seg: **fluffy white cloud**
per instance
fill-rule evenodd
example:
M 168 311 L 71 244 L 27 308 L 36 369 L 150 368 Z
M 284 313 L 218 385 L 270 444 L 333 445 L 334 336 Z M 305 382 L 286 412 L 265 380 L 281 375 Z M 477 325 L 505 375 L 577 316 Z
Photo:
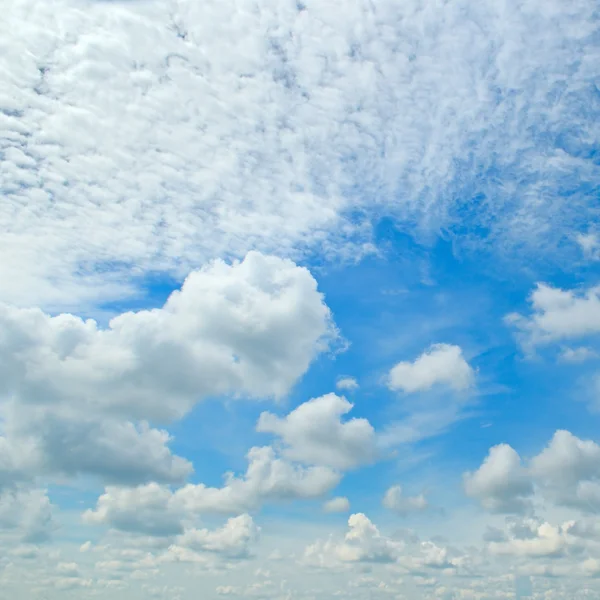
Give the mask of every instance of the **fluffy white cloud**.
M 170 454 L 168 433 L 145 425 L 144 419 L 166 421 L 181 417 L 206 396 L 280 397 L 286 393 L 335 334 L 329 311 L 310 272 L 292 262 L 251 252 L 242 262 L 228 264 L 218 261 L 189 275 L 180 291 L 173 292 L 162 308 L 121 314 L 101 329 L 95 321 L 64 314 L 53 317 L 39 310 L 0 306 L 0 397 L 6 401 L 0 448 L 0 484 L 41 474 L 95 475 L 107 482 L 133 485 L 151 480 L 168 483 L 181 483 L 193 468 L 187 460 Z
M 281 437 L 284 444 L 284 454 L 291 459 L 309 464 L 324 465 L 339 469 L 348 469 L 371 461 L 376 457 L 375 432 L 368 420 L 356 418 L 345 421 L 341 420 L 354 406 L 344 398 L 331 393 L 308 401 L 299 406 L 282 419 L 268 412 L 262 413 L 257 425 L 257 431 L 273 433 Z
M 356 379 L 352 377 L 346 377 L 337 380 L 336 385 L 337 389 L 343 391 L 347 391 L 351 392 L 356 390 L 360 387 Z
M 532 499 L 537 496 L 555 505 L 576 509 L 582 512 L 596 514 L 600 509 L 600 445 L 591 440 L 583 440 L 564 430 L 557 430 L 545 449 L 529 460 L 527 466 L 523 465 L 517 452 L 505 443 L 491 448 L 488 456 L 478 470 L 464 475 L 465 490 L 468 495 L 479 500 L 485 508 L 494 512 L 509 513 L 520 513 L 532 510 Z
M 489 454 L 479 468 L 474 473 L 466 473 L 464 477 L 465 490 L 468 495 L 479 500 L 484 507 L 492 512 L 508 513 L 513 512 L 520 513 L 529 510 L 531 506 L 529 498 L 533 493 L 533 485 L 531 477 L 523 465 L 517 452 L 507 444 L 501 444 L 491 448 Z
M 325 502 L 323 506 L 323 510 L 328 513 L 349 512 L 350 508 L 350 503 L 347 497 L 335 497 Z
M 333 332 L 329 311 L 310 272 L 289 261 L 250 252 L 242 262 L 228 264 L 218 261 L 189 275 L 181 289 L 173 293 L 162 308 L 124 313 L 112 319 L 107 329 L 100 329 L 96 323 L 65 314 L 53 317 L 39 311 L 0 306 L 0 325 L 7 333 L 0 343 L 0 354 L 3 358 L 1 393 L 6 396 L 16 395 L 23 404 L 46 405 L 59 402 L 92 410 L 100 409 L 137 418 L 169 419 L 181 416 L 203 397 L 224 394 L 278 397 L 284 395 L 302 374 Z
M 416 496 L 404 496 L 401 485 L 397 485 L 389 488 L 386 492 L 383 498 L 382 503 L 384 507 L 400 514 L 406 514 L 410 512 L 425 510 L 429 506 L 427 500 L 423 494 Z
M 371 563 L 384 563 L 395 562 L 404 547 L 404 543 L 387 537 L 381 534 L 378 529 L 364 513 L 357 513 L 350 516 L 348 520 L 348 530 L 343 539 L 337 542 L 331 538 L 325 542 L 320 541 L 306 547 L 303 558 L 304 562 L 309 565 L 321 567 L 333 567 L 338 564 L 362 562 Z
M 458 391 L 466 390 L 473 384 L 474 378 L 473 370 L 464 358 L 460 346 L 446 344 L 434 344 L 431 348 L 423 353 L 412 362 L 404 361 L 397 364 L 390 370 L 388 382 L 390 389 L 410 393 L 430 390 L 435 384 L 444 384 Z
M 231 474 L 227 476 L 224 487 L 218 488 L 207 487 L 201 484 L 196 485 L 188 484 L 176 492 L 176 497 L 188 510 L 196 512 L 237 513 L 256 508 L 266 501 L 283 501 L 297 499 L 319 498 L 332 489 L 339 483 L 341 476 L 338 472 L 323 466 L 301 467 L 278 457 L 272 447 L 254 447 L 248 453 L 248 467 L 244 477 L 237 477 Z
M 145 485 L 132 488 L 125 488 L 109 487 L 99 499 L 95 510 L 87 510 L 83 515 L 83 520 L 88 523 L 106 524 L 115 529 L 127 532 L 145 534 L 153 536 L 172 536 L 183 533 L 184 527 L 185 512 L 173 502 L 173 494 L 169 489 L 156 483 L 150 483 Z
M 176 274 L 215 255 L 243 255 L 250 247 L 280 253 L 325 242 L 325 248 L 355 253 L 365 230 L 346 216 L 370 203 L 377 215 L 390 212 L 411 232 L 451 226 L 457 214 L 484 225 L 496 247 L 541 248 L 546 256 L 564 239 L 565 227 L 583 230 L 593 218 L 594 190 L 573 184 L 574 194 L 563 194 L 570 181 L 589 181 L 593 176 L 594 160 L 586 160 L 598 131 L 593 107 L 598 48 L 592 41 L 594 6 L 581 0 L 501 4 L 494 1 L 448 3 L 434 11 L 416 0 L 409 0 L 398 19 L 396 1 L 364 2 L 263 2 L 254 10 L 227 7 L 221 2 L 92 3 L 87 11 L 65 0 L 43 6 L 33 0 L 12 0 L 3 13 L 0 36 L 4 42 L 0 68 L 3 194 L 0 253 L 12 259 L 1 262 L 2 297 L 8 301 L 54 304 L 131 293 L 122 272 L 168 271 Z M 486 174 L 488 169 L 503 172 L 503 187 Z M 466 203 L 476 193 L 487 198 L 472 208 Z M 514 107 L 515 94 L 524 110 Z
M 240 558 L 248 556 L 251 544 L 255 542 L 260 530 L 255 524 L 251 516 L 246 513 L 236 517 L 230 518 L 222 528 L 212 531 L 205 529 L 189 529 L 177 539 L 176 544 L 197 551 L 215 552 L 229 557 Z
M 232 474 L 227 474 L 224 486 L 219 488 L 208 487 L 203 484 L 188 484 L 173 492 L 167 487 L 153 483 L 131 488 L 109 487 L 98 500 L 96 510 L 87 510 L 83 517 L 88 522 L 104 524 L 119 530 L 157 536 L 168 536 L 182 533 L 186 522 L 192 522 L 201 514 L 237 514 L 260 507 L 264 503 L 321 497 L 336 486 L 341 478 L 339 473 L 323 466 L 302 467 L 277 457 L 274 450 L 269 447 L 254 447 L 248 453 L 248 467 L 244 476 L 238 477 Z
M 514 313 L 507 315 L 507 322 L 515 326 L 519 329 L 523 343 L 527 347 L 547 344 L 563 340 L 575 339 L 600 333 L 600 287 L 593 287 L 581 292 L 572 290 L 565 290 L 544 284 L 538 284 L 530 297 L 532 313 L 529 317 Z
M 515 557 L 558 557 L 571 550 L 582 551 L 583 546 L 577 536 L 577 523 L 573 521 L 567 522 L 557 525 L 535 518 L 527 518 L 508 521 L 504 530 L 498 539 L 489 542 L 488 549 L 492 555 L 505 555 Z
M 531 472 L 545 495 L 557 503 L 578 508 L 584 511 L 597 512 L 600 508 L 600 445 L 590 440 L 581 440 L 568 431 L 559 430 L 554 435 L 548 446 L 539 454 L 531 460 Z

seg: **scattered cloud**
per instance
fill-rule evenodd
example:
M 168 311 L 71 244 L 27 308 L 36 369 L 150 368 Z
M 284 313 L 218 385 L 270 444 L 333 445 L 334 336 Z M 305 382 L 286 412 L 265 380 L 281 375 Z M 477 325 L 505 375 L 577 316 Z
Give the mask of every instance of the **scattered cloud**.
M 352 377 L 343 377 L 345 378 L 337 379 L 336 386 L 338 390 L 351 392 L 356 390 L 360 387 L 356 379 Z
M 478 499 L 483 507 L 493 512 L 506 513 L 523 513 L 531 510 L 530 498 L 533 493 L 533 482 L 526 468 L 522 466 L 520 457 L 516 451 L 507 444 L 501 444 L 491 448 L 489 453 L 481 466 L 474 473 L 465 473 L 464 478 L 465 490 L 468 496 Z
M 434 386 L 438 384 L 446 385 L 457 391 L 463 391 L 469 388 L 474 383 L 474 372 L 463 356 L 462 349 L 458 346 L 447 344 L 435 344 L 412 362 L 404 361 L 397 364 L 392 368 L 389 374 L 388 386 L 392 389 L 408 393 L 412 393 L 430 390 Z
M 325 502 L 323 506 L 323 510 L 328 513 L 350 512 L 350 503 L 347 497 L 335 497 Z
M 282 419 L 269 412 L 262 412 L 257 425 L 257 431 L 279 435 L 284 445 L 283 452 L 290 459 L 308 464 L 322 465 L 345 470 L 374 461 L 376 454 L 375 431 L 367 419 L 358 418 L 342 421 L 342 417 L 351 411 L 354 406 L 343 397 L 331 393 L 303 403 Z
M 385 494 L 382 503 L 384 507 L 397 513 L 403 515 L 412 512 L 426 510 L 429 506 L 427 500 L 423 494 L 416 496 L 405 496 L 402 487 L 399 485 L 389 487 Z
M 566 290 L 539 283 L 530 297 L 532 313 L 529 317 L 514 313 L 509 314 L 506 319 L 509 324 L 517 328 L 522 342 L 527 349 L 566 340 L 574 340 L 600 333 L 600 287 L 592 287 L 584 291 Z

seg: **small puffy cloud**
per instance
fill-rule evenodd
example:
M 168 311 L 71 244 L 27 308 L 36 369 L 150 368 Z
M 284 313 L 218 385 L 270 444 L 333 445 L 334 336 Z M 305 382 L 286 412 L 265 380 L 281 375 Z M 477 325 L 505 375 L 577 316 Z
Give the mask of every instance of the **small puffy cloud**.
M 267 412 L 262 413 L 258 422 L 257 431 L 272 433 L 281 437 L 284 445 L 284 455 L 290 459 L 309 464 L 324 465 L 338 469 L 349 469 L 371 461 L 376 457 L 375 431 L 366 419 L 358 418 L 342 421 L 342 417 L 351 411 L 353 405 L 344 398 L 332 393 L 310 400 L 300 405 L 286 416 L 281 418 Z
M 600 260 L 600 236 L 595 233 L 591 232 L 586 234 L 578 234 L 576 238 L 585 258 L 589 260 Z
M 581 347 L 571 348 L 567 347 L 562 350 L 559 356 L 559 360 L 568 363 L 581 363 L 596 358 L 599 356 L 597 352 L 588 347 Z
M 429 507 L 427 500 L 423 494 L 416 496 L 404 496 L 401 485 L 397 485 L 389 488 L 386 492 L 383 498 L 382 503 L 384 507 L 397 513 L 403 515 L 412 512 L 425 510 Z
M 600 287 L 593 287 L 583 291 L 565 290 L 545 284 L 539 283 L 530 297 L 532 312 L 529 316 L 512 313 L 506 317 L 507 322 L 518 328 L 524 347 L 533 347 L 563 340 L 570 340 L 600 333 Z
M 341 564 L 362 562 L 367 563 L 388 563 L 396 561 L 400 553 L 404 548 L 404 543 L 387 537 L 381 534 L 378 529 L 364 513 L 357 513 L 350 516 L 348 522 L 348 530 L 343 540 L 337 542 L 331 538 L 325 542 L 320 541 L 308 546 L 305 550 L 303 560 L 304 564 L 326 568 L 333 568 Z
M 336 386 L 338 390 L 351 392 L 356 390 L 360 387 L 356 379 L 352 377 L 343 377 L 345 378 L 337 379 Z
M 447 344 L 435 344 L 412 362 L 404 361 L 397 364 L 389 371 L 388 386 L 393 390 L 398 390 L 408 393 L 426 391 L 438 384 L 446 385 L 457 391 L 463 391 L 469 388 L 474 382 L 474 372 L 463 356 L 462 350 L 459 346 Z
M 501 444 L 491 448 L 489 453 L 483 463 L 475 472 L 464 474 L 464 484 L 467 495 L 480 501 L 483 507 L 493 512 L 504 513 L 523 513 L 530 509 L 530 497 L 533 493 L 533 483 L 529 474 L 522 464 L 519 455 L 513 448 L 506 444 Z
M 324 503 L 323 510 L 328 513 L 333 513 L 348 512 L 350 509 L 350 503 L 347 497 L 336 497 Z
M 205 529 L 190 529 L 177 538 L 176 544 L 197 551 L 204 551 L 218 553 L 233 558 L 241 558 L 249 555 L 250 545 L 256 541 L 260 530 L 255 524 L 251 516 L 246 513 L 236 517 L 230 518 L 222 528 L 212 531 Z

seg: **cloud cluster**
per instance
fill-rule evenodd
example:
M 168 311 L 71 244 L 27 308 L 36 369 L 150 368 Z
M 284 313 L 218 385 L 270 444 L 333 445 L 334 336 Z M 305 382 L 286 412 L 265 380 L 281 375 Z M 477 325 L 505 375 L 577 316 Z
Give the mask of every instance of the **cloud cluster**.
M 559 430 L 554 435 L 547 446 L 524 466 L 518 453 L 506 443 L 492 448 L 481 466 L 474 472 L 464 474 L 465 493 L 481 502 L 483 507 L 493 512 L 522 514 L 533 512 L 535 494 L 556 505 L 576 509 L 581 512 L 594 514 L 600 511 L 600 445 L 591 440 L 582 440 L 568 431 Z
M 390 389 L 410 393 L 430 390 L 433 386 L 443 384 L 457 391 L 463 391 L 469 388 L 474 382 L 474 372 L 463 356 L 462 350 L 459 346 L 447 344 L 435 344 L 413 361 L 401 361 L 390 370 L 388 384 Z
M 539 283 L 530 296 L 532 314 L 527 317 L 513 312 L 506 317 L 508 323 L 516 327 L 520 334 L 522 343 L 529 349 L 563 341 L 571 341 L 595 335 L 600 334 L 600 287 L 591 287 L 585 290 L 565 290 L 545 284 Z
M 344 422 L 342 419 L 354 406 L 344 398 L 331 393 L 305 402 L 291 412 L 284 419 L 267 412 L 262 413 L 257 425 L 257 431 L 272 433 L 280 437 L 284 445 L 283 454 L 291 459 L 309 464 L 324 465 L 339 469 L 345 470 L 373 461 L 377 454 L 376 450 L 375 431 L 367 419 L 354 418 Z
M 170 435 L 147 425 L 146 420 L 167 422 L 183 417 L 197 402 L 212 396 L 280 397 L 289 391 L 315 357 L 336 334 L 328 310 L 310 272 L 288 261 L 252 252 L 241 262 L 229 264 L 218 261 L 189 275 L 180 291 L 174 291 L 162 308 L 124 313 L 111 320 L 107 328 L 100 328 L 96 322 L 65 314 L 51 316 L 39 310 L 0 306 L 0 327 L 4 333 L 0 340 L 0 396 L 4 402 L 0 446 L 0 486 L 41 475 L 93 475 L 109 483 L 134 485 L 147 482 L 182 483 L 192 471 L 192 463 L 169 452 Z

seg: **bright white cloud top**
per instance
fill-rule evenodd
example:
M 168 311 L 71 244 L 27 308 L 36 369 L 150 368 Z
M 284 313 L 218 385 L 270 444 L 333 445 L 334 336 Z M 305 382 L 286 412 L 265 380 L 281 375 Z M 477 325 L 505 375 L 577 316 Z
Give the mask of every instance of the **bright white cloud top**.
M 0 21 L 0 600 L 86 598 L 102 600 L 256 598 L 271 600 L 406 598 L 418 600 L 582 600 L 600 596 L 600 276 L 600 161 L 600 14 L 590 0 L 427 1 L 195 0 L 7 0 Z

